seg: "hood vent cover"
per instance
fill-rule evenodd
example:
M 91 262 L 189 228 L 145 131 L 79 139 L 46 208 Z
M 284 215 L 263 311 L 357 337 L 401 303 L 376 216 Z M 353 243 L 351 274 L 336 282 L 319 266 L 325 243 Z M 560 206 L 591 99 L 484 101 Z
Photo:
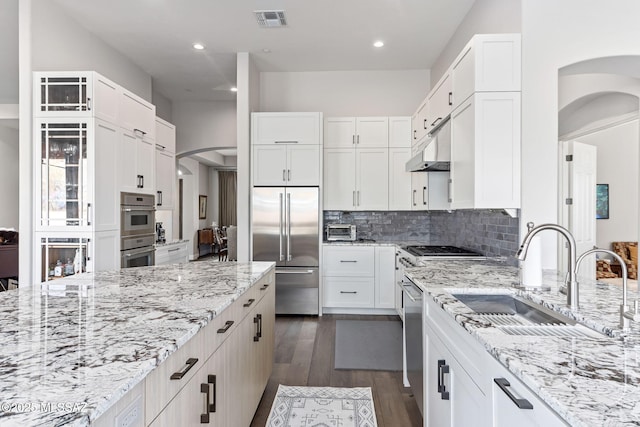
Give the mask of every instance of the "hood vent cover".
M 287 26 L 287 22 L 285 17 L 284 10 L 261 10 L 259 11 L 254 11 L 258 23 L 260 27 L 267 28 L 276 28 L 283 27 Z

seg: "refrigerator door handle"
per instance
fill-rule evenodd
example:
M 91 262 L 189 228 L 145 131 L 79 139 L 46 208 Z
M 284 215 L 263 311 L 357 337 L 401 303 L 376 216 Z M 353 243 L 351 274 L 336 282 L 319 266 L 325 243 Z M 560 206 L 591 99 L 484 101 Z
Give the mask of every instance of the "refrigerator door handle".
M 292 261 L 291 248 L 291 197 L 290 193 L 287 193 L 287 201 L 286 199 L 287 211 L 286 223 L 287 231 L 287 261 Z
M 284 261 L 283 246 L 283 232 L 284 234 L 283 226 L 284 204 L 284 200 L 283 193 L 280 193 L 279 196 L 280 201 L 279 224 L 279 261 Z

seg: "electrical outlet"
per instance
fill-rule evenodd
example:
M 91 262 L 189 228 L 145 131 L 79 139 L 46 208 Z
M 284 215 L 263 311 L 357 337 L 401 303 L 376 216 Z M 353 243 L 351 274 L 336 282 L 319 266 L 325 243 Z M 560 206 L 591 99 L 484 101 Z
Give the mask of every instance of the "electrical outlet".
M 135 400 L 122 411 L 117 415 L 115 422 L 115 427 L 142 427 L 144 418 L 144 411 L 142 399 L 142 396 L 138 396 Z

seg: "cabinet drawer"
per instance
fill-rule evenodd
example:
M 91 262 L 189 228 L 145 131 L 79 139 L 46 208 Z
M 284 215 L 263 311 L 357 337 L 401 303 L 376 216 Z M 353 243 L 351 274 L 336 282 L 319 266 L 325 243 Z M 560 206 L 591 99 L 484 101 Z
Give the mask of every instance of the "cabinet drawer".
M 183 388 L 206 361 L 209 355 L 205 349 L 204 334 L 202 329 L 184 345 L 164 361 L 146 377 L 145 386 L 145 390 L 147 398 L 145 404 L 145 417 L 150 420 L 156 417 L 175 395 Z M 171 379 L 172 375 L 182 372 L 182 378 Z
M 374 277 L 374 246 L 325 246 L 323 250 L 324 260 L 323 272 L 325 276 L 343 276 Z
M 374 308 L 374 278 L 350 277 L 325 277 L 324 282 L 324 307 Z

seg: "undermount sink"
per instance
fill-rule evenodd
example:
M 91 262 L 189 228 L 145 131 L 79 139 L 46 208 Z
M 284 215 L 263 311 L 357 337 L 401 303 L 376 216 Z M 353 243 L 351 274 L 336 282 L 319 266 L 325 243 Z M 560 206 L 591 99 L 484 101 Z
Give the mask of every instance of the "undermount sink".
M 583 326 L 571 319 L 537 304 L 509 294 L 486 294 L 464 293 L 452 293 L 451 295 L 474 311 L 478 316 L 503 332 L 512 335 L 543 336 L 570 337 L 603 337 L 604 335 Z

